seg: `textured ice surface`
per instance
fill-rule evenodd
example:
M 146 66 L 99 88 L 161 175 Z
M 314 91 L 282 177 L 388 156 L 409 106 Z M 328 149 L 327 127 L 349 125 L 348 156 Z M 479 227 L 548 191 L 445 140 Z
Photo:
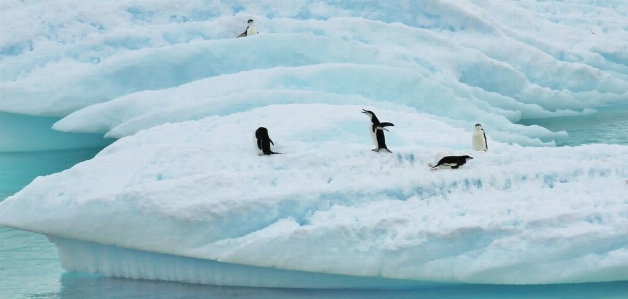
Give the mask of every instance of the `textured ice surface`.
M 628 100 L 627 7 L 621 0 L 600 3 L 513 1 L 347 1 L 333 2 L 277 1 L 262 4 L 243 2 L 169 2 L 119 1 L 112 3 L 75 2 L 64 4 L 4 1 L 0 13 L 1 28 L 10 28 L 0 38 L 0 113 L 64 117 L 52 127 L 60 131 L 97 133 L 120 139 L 92 159 L 63 172 L 40 178 L 0 204 L 0 225 L 46 234 L 58 245 L 63 268 L 112 276 L 233 285 L 303 287 L 393 287 L 439 283 L 535 284 L 628 280 L 628 146 L 600 144 L 558 148 L 550 147 L 567 133 L 516 124 L 519 120 L 595 113 L 600 106 L 621 107 Z M 381 120 L 396 124 L 385 134 L 392 154 L 370 152 L 369 121 L 359 111 L 372 109 Z M 280 156 L 257 157 L 252 134 L 258 126 L 266 126 Z M 429 171 L 427 164 L 450 154 L 470 154 L 475 158 L 459 170 Z M 29 123 L 27 116 L 17 116 L 11 127 L 2 125 L 14 148 L 35 149 L 31 141 L 15 142 L 22 132 L 12 129 Z M 490 152 L 471 152 L 471 129 L 481 122 L 489 139 Z M 260 35 L 235 40 L 248 18 L 255 18 Z M 60 140 L 49 140 L 37 150 L 58 147 Z M 51 123 L 43 122 L 28 132 L 48 130 Z M 86 139 L 69 146 L 81 147 L 92 141 Z
M 385 5 L 376 1 L 307 2 L 303 1 L 275 1 L 258 4 L 239 1 L 221 2 L 184 2 L 172 1 L 155 4 L 138 1 L 93 4 L 79 1 L 64 6 L 3 1 L 0 21 L 6 30 L 0 39 L 0 111 L 33 115 L 68 117 L 54 126 L 61 131 L 106 133 L 112 137 L 122 137 L 161 123 L 201 118 L 270 104 L 269 98 L 284 103 L 319 102 L 399 104 L 413 110 L 443 117 L 442 121 L 466 129 L 477 122 L 482 123 L 496 141 L 529 145 L 553 145 L 553 140 L 566 136 L 540 128 L 511 124 L 521 119 L 592 113 L 596 107 L 628 102 L 628 60 L 625 46 L 628 9 L 621 0 L 589 5 L 578 2 L 490 1 L 399 1 Z M 248 18 L 255 18 L 260 35 L 245 39 L 235 39 Z M 240 105 L 228 106 L 233 100 Z

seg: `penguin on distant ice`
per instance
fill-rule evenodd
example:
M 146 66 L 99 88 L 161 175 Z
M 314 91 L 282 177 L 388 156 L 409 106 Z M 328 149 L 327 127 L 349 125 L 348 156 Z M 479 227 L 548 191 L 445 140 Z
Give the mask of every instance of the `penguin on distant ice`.
M 439 160 L 439 162 L 435 165 L 431 164 L 433 163 L 427 164 L 432 168 L 430 169 L 435 170 L 439 168 L 444 169 L 456 169 L 465 164 L 468 160 L 473 159 L 473 158 L 467 155 L 462 155 L 464 156 L 446 156 Z
M 476 124 L 472 135 L 472 149 L 476 151 L 488 151 L 487 139 L 485 133 L 485 132 L 480 124 Z
M 248 25 L 245 31 L 238 36 L 238 38 L 243 37 L 251 36 L 257 34 L 257 32 L 254 25 L 254 21 L 251 19 L 249 19 L 247 23 Z
M 255 136 L 257 140 L 258 155 L 260 156 L 262 155 L 266 155 L 279 154 L 281 153 L 274 152 L 270 149 L 270 145 L 274 145 L 273 141 L 270 139 L 269 134 L 267 128 L 263 127 L 259 127 L 255 132 Z
M 390 153 L 392 153 L 387 147 L 385 141 L 384 130 L 389 131 L 384 127 L 389 126 L 394 126 L 394 124 L 387 122 L 380 122 L 374 113 L 371 111 L 363 109 L 362 113 L 363 113 L 370 117 L 372 125 L 370 127 L 371 136 L 376 147 L 376 148 L 371 151 L 379 152 L 382 148 Z

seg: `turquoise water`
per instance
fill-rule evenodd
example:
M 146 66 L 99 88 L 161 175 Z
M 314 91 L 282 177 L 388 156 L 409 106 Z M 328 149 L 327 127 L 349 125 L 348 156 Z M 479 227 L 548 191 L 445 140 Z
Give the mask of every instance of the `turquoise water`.
M 8 228 L 0 227 L 0 299 L 35 298 L 55 299 L 62 298 L 202 298 L 478 298 L 628 298 L 628 281 L 620 282 L 559 285 L 507 286 L 483 285 L 464 285 L 407 290 L 298 290 L 207 286 L 178 283 L 109 278 L 79 273 L 66 273 L 60 266 L 55 246 L 47 240 L 46 236 Z M 8 197 L 21 189 L 36 177 L 61 171 L 75 164 L 93 157 L 101 148 L 71 150 L 15 153 L 0 153 L 0 200 Z M 557 141 L 559 145 L 571 146 L 589 143 L 605 143 L 628 144 L 628 109 L 609 109 L 593 115 L 536 120 L 526 123 L 543 125 L 552 130 L 564 130 L 571 134 L 568 139 Z
M 556 140 L 556 146 L 575 146 L 584 144 L 603 143 L 628 145 L 628 105 L 615 105 L 612 107 L 606 107 L 595 109 L 599 112 L 586 115 L 527 120 L 519 122 L 522 124 L 527 125 L 537 124 L 555 132 L 561 131 L 565 131 L 569 133 L 569 138 Z
M 0 227 L 0 298 L 60 298 L 59 291 L 63 287 L 60 278 L 63 272 L 59 262 L 55 246 L 42 235 L 8 228 Z M 20 152 L 0 153 L 0 201 L 18 191 L 37 177 L 62 171 L 80 162 L 90 159 L 103 148 L 89 148 L 84 149 L 35 152 Z

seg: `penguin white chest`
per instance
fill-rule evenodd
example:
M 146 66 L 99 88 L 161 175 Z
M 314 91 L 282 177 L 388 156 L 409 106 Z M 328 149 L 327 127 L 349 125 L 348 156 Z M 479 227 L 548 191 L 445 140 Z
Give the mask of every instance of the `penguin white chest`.
M 378 148 L 378 143 L 376 133 L 377 132 L 373 130 L 373 126 L 371 123 L 368 128 L 370 133 L 370 135 L 372 139 L 372 141 L 376 149 Z
M 253 25 L 249 25 L 247 28 L 246 32 L 246 36 L 251 36 L 257 34 L 257 32 L 254 26 Z
M 475 130 L 473 131 L 472 140 L 472 149 L 476 151 L 482 151 L 486 150 L 486 141 L 484 135 L 484 131 L 482 130 Z
M 261 145 L 258 139 L 257 138 L 253 138 L 253 143 L 254 141 L 257 152 L 258 157 L 259 156 L 263 155 L 263 152 L 261 148 Z

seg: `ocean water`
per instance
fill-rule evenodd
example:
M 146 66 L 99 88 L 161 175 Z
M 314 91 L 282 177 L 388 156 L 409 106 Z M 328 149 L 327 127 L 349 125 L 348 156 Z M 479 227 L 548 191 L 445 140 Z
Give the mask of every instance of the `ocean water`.
M 556 146 L 575 146 L 585 144 L 603 143 L 628 145 L 628 104 L 626 105 L 615 105 L 612 107 L 607 107 L 597 108 L 597 113 L 578 116 L 571 116 L 526 120 L 519 122 L 525 125 L 539 125 L 553 131 L 565 131 L 569 133 L 569 138 L 556 140 Z
M 60 266 L 55 246 L 43 235 L 7 228 L 0 226 L 0 298 L 59 298 L 59 292 L 62 285 L 60 279 L 64 271 Z M 18 152 L 0 153 L 0 201 L 18 191 L 32 181 L 35 177 L 56 173 L 95 156 L 102 148 L 33 152 Z
M 55 246 L 42 235 L 8 228 L 0 227 L 0 299 L 27 298 L 148 298 L 152 299 L 161 298 L 628 298 L 628 281 L 601 283 L 520 286 L 512 285 L 457 285 L 407 290 L 329 290 L 275 289 L 209 286 L 180 283 L 109 278 L 83 273 L 67 273 L 60 266 Z M 22 188 L 36 177 L 61 171 L 92 157 L 103 148 L 91 148 L 71 150 L 35 152 L 0 153 L 0 199 L 4 199 Z M 557 141 L 558 146 L 573 146 L 590 143 L 628 144 L 628 105 L 626 109 L 601 109 L 598 114 L 527 121 L 526 124 L 538 124 L 556 131 L 563 130 L 569 132 L 569 138 Z

